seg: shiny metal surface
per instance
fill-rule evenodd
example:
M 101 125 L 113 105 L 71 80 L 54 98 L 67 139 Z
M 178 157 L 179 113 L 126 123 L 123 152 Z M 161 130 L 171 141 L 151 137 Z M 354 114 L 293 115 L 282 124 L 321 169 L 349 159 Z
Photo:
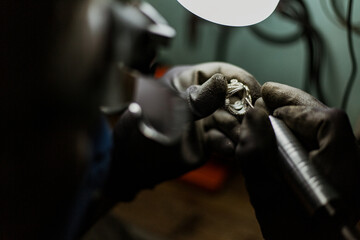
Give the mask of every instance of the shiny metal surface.
M 247 86 L 236 79 L 231 79 L 229 84 L 228 85 L 227 96 L 226 94 L 225 104 L 224 108 L 230 113 L 235 116 L 241 116 L 245 114 L 250 108 L 253 108 L 252 102 L 252 98 L 248 86 Z

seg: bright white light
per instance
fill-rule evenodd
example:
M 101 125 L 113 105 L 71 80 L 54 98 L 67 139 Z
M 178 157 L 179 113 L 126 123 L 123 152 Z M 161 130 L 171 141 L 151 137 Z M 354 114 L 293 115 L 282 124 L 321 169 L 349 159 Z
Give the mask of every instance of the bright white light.
M 218 24 L 230 26 L 246 26 L 255 24 L 260 22 L 270 16 L 275 9 L 279 2 L 279 0 L 178 0 L 178 2 L 191 12 L 196 15 L 207 20 Z

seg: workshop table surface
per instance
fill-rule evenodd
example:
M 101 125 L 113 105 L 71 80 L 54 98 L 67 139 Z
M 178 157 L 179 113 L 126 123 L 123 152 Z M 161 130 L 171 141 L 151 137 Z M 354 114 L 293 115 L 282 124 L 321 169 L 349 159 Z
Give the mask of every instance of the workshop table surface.
M 235 177 L 229 178 L 223 188 L 215 192 L 210 192 L 182 182 L 178 180 L 169 181 L 158 186 L 152 190 L 145 190 L 138 195 L 135 200 L 129 203 L 120 203 L 106 216 L 85 236 L 84 240 L 95 240 L 99 239 L 104 240 L 121 239 L 130 240 L 134 239 L 139 240 L 233 240 L 255 240 L 262 239 L 259 227 L 245 189 L 243 179 L 238 173 Z

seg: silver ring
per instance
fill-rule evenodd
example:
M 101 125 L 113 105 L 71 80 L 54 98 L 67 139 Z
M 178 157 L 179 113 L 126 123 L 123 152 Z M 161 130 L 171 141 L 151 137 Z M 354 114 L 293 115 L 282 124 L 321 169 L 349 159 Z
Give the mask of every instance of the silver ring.
M 236 79 L 231 79 L 227 86 L 228 86 L 227 93 L 225 101 L 225 105 L 224 108 L 231 114 L 235 116 L 241 116 L 245 114 L 250 108 L 254 108 L 252 104 L 252 100 L 250 92 L 248 86 L 242 83 Z

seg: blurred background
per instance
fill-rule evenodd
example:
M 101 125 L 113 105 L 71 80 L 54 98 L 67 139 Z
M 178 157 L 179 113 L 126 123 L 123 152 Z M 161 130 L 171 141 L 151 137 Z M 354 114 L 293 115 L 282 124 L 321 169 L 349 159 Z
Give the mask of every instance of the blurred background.
M 300 88 L 314 95 L 331 107 L 343 108 L 349 115 L 352 125 L 356 127 L 360 113 L 360 77 L 357 73 L 358 63 L 355 58 L 360 55 L 360 1 L 354 1 L 352 13 L 352 26 L 347 26 L 348 8 L 348 1 L 340 0 L 282 0 L 274 14 L 263 22 L 251 27 L 235 28 L 216 25 L 198 18 L 187 11 L 176 0 L 148 0 L 167 20 L 177 30 L 177 35 L 170 47 L 161 50 L 158 59 L 158 65 L 167 67 L 213 61 L 225 61 L 241 67 L 253 74 L 261 84 L 268 81 L 274 81 Z M 152 190 L 142 192 L 133 202 L 120 204 L 88 233 L 84 239 L 186 239 L 209 240 L 262 239 L 260 231 L 246 193 L 241 173 L 217 157 L 213 157 L 205 167 L 180 179 L 165 183 Z M 347 29 L 352 29 L 351 41 Z

